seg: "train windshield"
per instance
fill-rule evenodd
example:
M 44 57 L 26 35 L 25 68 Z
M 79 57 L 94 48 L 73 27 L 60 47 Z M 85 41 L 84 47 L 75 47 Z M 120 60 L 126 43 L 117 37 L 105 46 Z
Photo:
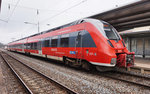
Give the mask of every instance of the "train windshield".
M 117 32 L 115 28 L 112 26 L 106 23 L 103 23 L 103 25 L 104 31 L 108 39 L 113 40 L 120 40 L 120 37 Z
M 115 28 L 109 24 L 103 21 L 94 19 L 83 19 L 87 22 L 91 22 L 94 26 L 95 24 L 95 28 L 96 26 L 97 28 L 103 36 L 107 38 L 107 39 L 114 40 L 120 40 L 121 39 Z

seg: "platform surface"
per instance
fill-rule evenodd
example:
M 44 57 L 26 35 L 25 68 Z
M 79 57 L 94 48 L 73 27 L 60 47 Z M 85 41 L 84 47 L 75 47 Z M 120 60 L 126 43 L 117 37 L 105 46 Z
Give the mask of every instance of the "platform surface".
M 143 68 L 150 69 L 150 59 L 139 58 L 135 58 L 135 66 L 133 67 Z

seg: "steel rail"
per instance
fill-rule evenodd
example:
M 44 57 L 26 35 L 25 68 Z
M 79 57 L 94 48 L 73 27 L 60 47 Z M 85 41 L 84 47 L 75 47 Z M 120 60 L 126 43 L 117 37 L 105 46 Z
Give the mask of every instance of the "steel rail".
M 125 72 L 117 71 L 113 71 L 116 73 L 123 74 L 136 77 L 147 79 L 150 79 L 149 75 L 148 77 L 147 77 L 143 75 L 132 74 Z
M 46 78 L 48 80 L 52 82 L 53 83 L 54 83 L 61 88 L 65 90 L 70 94 L 80 94 L 78 93 L 66 86 L 65 86 L 57 81 L 47 76 L 40 72 L 25 64 L 23 62 L 16 58 L 7 53 L 3 52 L 4 53 L 8 55 L 9 56 L 22 64 L 32 70 Z
M 146 85 L 132 81 L 127 80 L 120 78 L 119 78 L 112 76 L 102 73 L 97 73 L 100 74 L 102 76 L 113 79 L 117 80 L 131 84 L 137 85 L 140 86 L 147 88 L 149 88 L 150 90 L 150 85 Z M 139 77 L 136 75 L 132 75 L 132 76 Z M 144 78 L 148 79 L 149 78 L 143 77 Z M 128 74 L 126 73 L 121 73 L 124 74 Z M 131 74 L 129 74 L 130 76 L 131 76 Z M 141 77 L 142 79 L 142 76 Z
M 11 70 L 15 76 L 19 81 L 25 89 L 28 94 L 33 94 L 32 90 L 28 87 L 26 83 L 25 83 L 14 69 L 4 57 L 1 52 L 0 54 L 1 58 L 5 61 L 3 62 L 7 62 L 6 63 Z

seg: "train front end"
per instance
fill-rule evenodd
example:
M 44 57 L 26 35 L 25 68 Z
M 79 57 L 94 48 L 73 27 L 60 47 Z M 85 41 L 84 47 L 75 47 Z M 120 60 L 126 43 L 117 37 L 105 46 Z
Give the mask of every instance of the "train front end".
M 93 19 L 87 20 L 90 22 L 94 25 L 95 28 L 96 26 L 96 30 L 90 29 L 92 30 L 90 31 L 96 35 L 93 35 L 93 39 L 96 39 L 94 40 L 97 45 L 97 54 L 98 52 L 97 56 L 96 54 L 97 58 L 93 59 L 92 64 L 97 65 L 95 66 L 100 67 L 105 66 L 110 68 L 115 67 L 123 67 L 127 68 L 128 67 L 132 67 L 134 64 L 134 56 L 135 58 L 134 52 L 132 52 L 128 51 L 127 47 L 126 47 L 124 42 L 120 35 L 119 35 L 117 31 L 113 26 L 108 23 L 104 21 Z
M 134 56 L 135 58 L 134 52 L 129 52 L 126 46 L 125 45 L 124 41 L 123 40 L 120 36 L 115 28 L 109 24 L 103 21 L 102 20 L 103 25 L 103 29 L 105 36 L 107 39 L 108 44 L 111 46 L 110 49 L 114 50 L 115 53 L 117 58 L 116 57 L 116 61 L 115 59 L 114 62 L 112 61 L 111 63 L 114 63 L 115 62 L 116 63 L 116 67 L 132 67 L 134 64 Z

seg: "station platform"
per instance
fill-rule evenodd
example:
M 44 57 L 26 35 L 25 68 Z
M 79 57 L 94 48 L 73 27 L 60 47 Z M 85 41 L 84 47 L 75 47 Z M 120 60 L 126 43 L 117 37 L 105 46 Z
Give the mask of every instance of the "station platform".
M 131 71 L 135 71 L 135 69 L 139 71 L 141 72 L 139 73 L 143 73 L 150 74 L 150 57 L 149 59 L 147 58 L 135 58 L 135 63 L 134 67 L 129 68 L 126 70 Z
M 142 68 L 149 69 L 150 71 L 150 59 L 148 58 L 149 59 L 145 58 L 146 59 L 142 58 L 135 58 L 135 66 L 133 67 L 135 67 L 139 68 L 137 67 Z

